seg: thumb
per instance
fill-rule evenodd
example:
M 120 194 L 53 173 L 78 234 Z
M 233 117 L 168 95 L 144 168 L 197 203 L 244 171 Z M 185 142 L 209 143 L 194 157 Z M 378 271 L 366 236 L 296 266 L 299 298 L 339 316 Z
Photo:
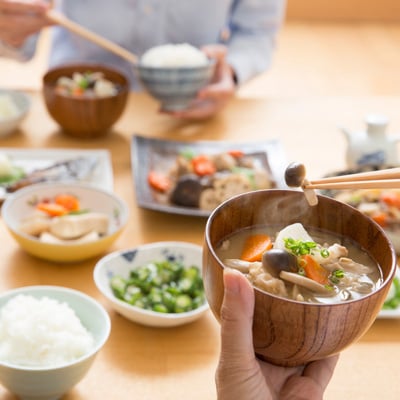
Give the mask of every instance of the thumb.
M 253 289 L 245 276 L 238 271 L 231 269 L 225 268 L 223 277 L 225 290 L 221 310 L 221 353 L 233 363 L 236 358 L 239 363 L 250 356 L 254 355 L 252 335 L 252 328 L 254 308 L 254 294 Z

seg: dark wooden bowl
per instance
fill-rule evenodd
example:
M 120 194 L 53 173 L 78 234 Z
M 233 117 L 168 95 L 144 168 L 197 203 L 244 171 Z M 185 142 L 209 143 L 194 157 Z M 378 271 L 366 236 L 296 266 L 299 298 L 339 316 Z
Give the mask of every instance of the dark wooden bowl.
M 367 250 L 380 266 L 383 273 L 383 283 L 377 291 L 360 299 L 331 305 L 305 303 L 281 298 L 255 288 L 255 310 L 253 326 L 253 338 L 255 352 L 259 358 L 278 365 L 287 366 L 300 365 L 338 353 L 356 341 L 369 329 L 382 307 L 396 271 L 396 257 L 394 249 L 382 229 L 373 221 L 353 208 L 345 204 L 324 196 L 318 196 L 318 205 L 310 208 L 302 191 L 274 189 L 251 192 L 237 196 L 227 201 L 214 210 L 207 222 L 206 227 L 203 260 L 203 276 L 206 295 L 211 309 L 218 320 L 224 292 L 222 274 L 224 266 L 217 256 L 215 250 L 222 239 L 239 230 L 256 225 L 277 225 L 277 230 L 296 222 L 301 222 L 304 226 L 324 229 L 338 235 L 343 235 L 354 240 Z
M 64 132 L 69 135 L 80 138 L 95 138 L 104 135 L 123 113 L 127 102 L 129 91 L 129 83 L 126 77 L 120 72 L 105 65 L 93 64 L 69 64 L 52 68 L 43 76 L 43 96 L 49 113 L 56 122 L 62 127 Z M 83 73 L 88 71 L 97 72 L 103 72 L 105 77 L 119 86 L 119 90 L 117 95 L 113 96 L 94 98 L 83 98 L 63 95 L 56 93 L 55 86 L 57 79 L 62 76 L 66 76 L 71 77 L 74 72 L 79 72 Z

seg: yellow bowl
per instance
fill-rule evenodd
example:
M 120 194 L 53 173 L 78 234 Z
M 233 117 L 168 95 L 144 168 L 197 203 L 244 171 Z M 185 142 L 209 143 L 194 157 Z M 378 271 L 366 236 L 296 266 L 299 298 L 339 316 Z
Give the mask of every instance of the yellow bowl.
M 19 190 L 7 198 L 2 207 L 2 217 L 10 233 L 23 249 L 30 254 L 39 258 L 51 261 L 67 263 L 85 260 L 103 253 L 113 244 L 127 224 L 129 212 L 125 202 L 112 193 L 92 186 L 74 183 L 47 183 L 32 185 Z M 38 199 L 50 198 L 61 193 L 69 193 L 74 195 L 79 199 L 81 208 L 96 212 L 104 213 L 109 216 L 110 223 L 108 233 L 96 240 L 83 243 L 65 243 L 59 244 L 44 242 L 34 236 L 21 232 L 20 227 L 22 220 L 33 214 Z

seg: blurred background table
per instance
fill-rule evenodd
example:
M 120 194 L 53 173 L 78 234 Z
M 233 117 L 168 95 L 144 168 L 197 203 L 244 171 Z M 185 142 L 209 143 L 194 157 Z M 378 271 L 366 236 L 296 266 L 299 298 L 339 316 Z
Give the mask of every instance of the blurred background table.
M 206 220 L 201 218 L 173 215 L 141 209 L 136 205 L 130 158 L 130 141 L 133 133 L 166 139 L 190 140 L 233 140 L 238 141 L 280 139 L 285 150 L 287 161 L 300 161 L 306 165 L 311 178 L 345 167 L 344 155 L 346 142 L 337 126 L 343 123 L 351 129 L 359 128 L 363 118 L 368 112 L 383 111 L 391 120 L 389 135 L 400 130 L 400 96 L 380 97 L 302 97 L 290 98 L 274 97 L 267 99 L 235 98 L 220 115 L 206 122 L 186 123 L 157 113 L 158 105 L 145 94 L 132 93 L 123 116 L 108 135 L 96 140 L 78 140 L 64 135 L 47 114 L 40 92 L 32 91 L 32 110 L 19 131 L 1 140 L 0 147 L 103 149 L 109 149 L 112 157 L 116 193 L 127 201 L 131 211 L 130 221 L 126 229 L 110 251 L 159 240 L 179 240 L 202 244 Z M 93 400 L 115 398 L 215 400 L 214 374 L 219 354 L 219 327 L 211 313 L 190 325 L 169 329 L 155 329 L 133 324 L 108 308 L 112 321 L 111 336 L 89 373 L 63 400 Z M 377 320 L 366 335 L 355 345 L 343 352 L 334 377 L 327 390 L 326 399 L 398 399 L 400 395 L 397 366 L 400 359 L 400 320 Z M 62 285 L 84 291 L 106 305 L 104 300 L 93 283 L 92 274 L 96 259 L 72 265 L 58 265 L 36 259 L 24 253 L 16 244 L 0 221 L 1 258 L 0 265 L 0 291 L 24 285 Z M 10 400 L 15 398 L 0 386 L 0 400 Z

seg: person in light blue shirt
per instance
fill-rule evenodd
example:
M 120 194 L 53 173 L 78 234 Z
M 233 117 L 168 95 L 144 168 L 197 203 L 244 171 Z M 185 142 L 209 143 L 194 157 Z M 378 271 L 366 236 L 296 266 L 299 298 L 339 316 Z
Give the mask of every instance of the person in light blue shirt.
M 215 114 L 235 92 L 236 87 L 269 68 L 278 33 L 284 19 L 285 7 L 285 0 L 115 0 L 60 0 L 54 2 L 56 8 L 70 19 L 92 31 L 101 35 L 140 56 L 148 49 L 157 45 L 172 43 L 187 43 L 203 49 L 208 55 L 217 59 L 216 75 L 213 83 L 200 93 L 200 97 L 212 100 L 209 107 L 194 108 L 178 114 L 183 117 L 203 118 Z M 36 33 L 52 23 L 46 18 L 46 11 L 51 5 L 46 0 L 0 0 L 0 56 L 15 55 L 29 59 L 35 51 Z M 139 88 L 134 75 L 132 67 L 127 61 L 80 37 L 56 25 L 52 31 L 52 44 L 49 65 L 53 66 L 67 62 L 82 61 L 100 62 L 118 67 L 129 77 L 134 91 Z

